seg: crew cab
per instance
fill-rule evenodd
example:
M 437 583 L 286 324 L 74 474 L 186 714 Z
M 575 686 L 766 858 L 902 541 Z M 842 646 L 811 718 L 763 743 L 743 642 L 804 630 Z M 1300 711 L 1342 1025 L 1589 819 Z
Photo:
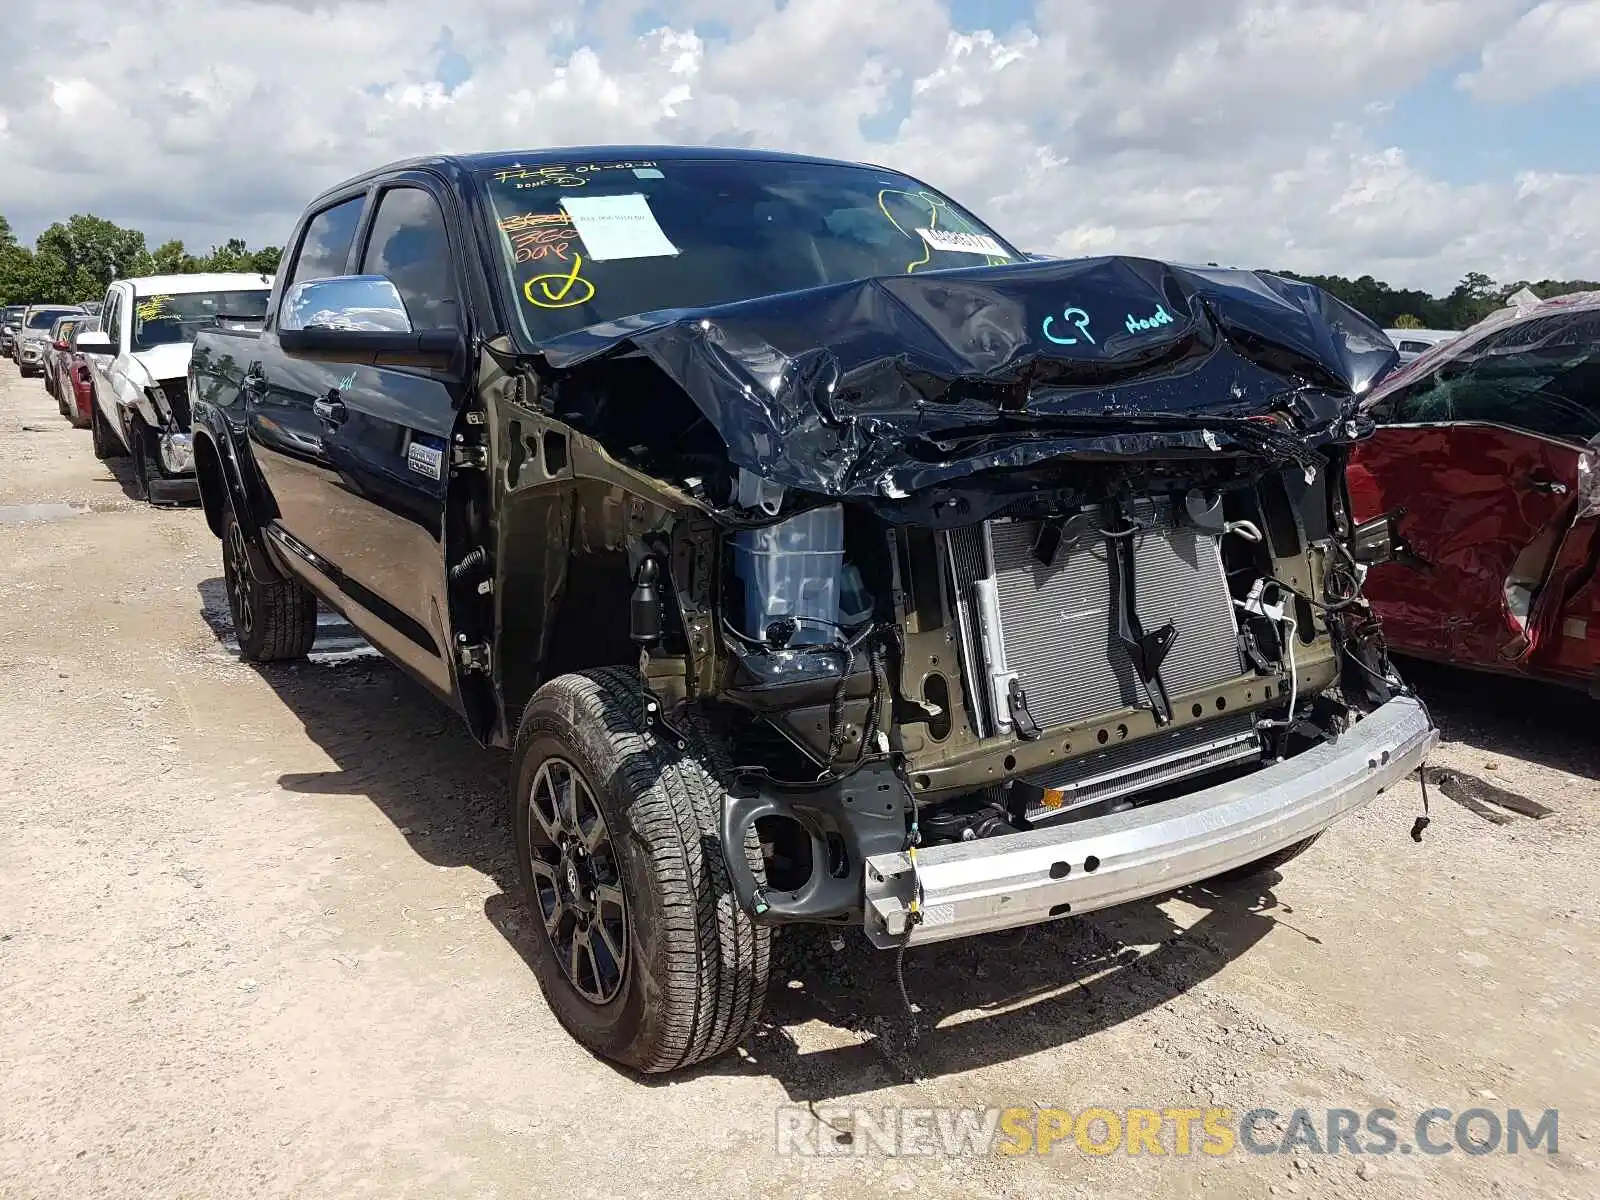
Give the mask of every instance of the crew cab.
M 131 454 L 143 496 L 152 503 L 178 502 L 195 497 L 189 427 L 187 372 L 193 340 L 200 329 L 220 321 L 258 322 L 265 310 L 273 278 L 251 273 L 206 273 L 186 275 L 143 277 L 113 281 L 106 293 L 96 331 L 79 331 L 75 349 L 88 360 L 94 402 L 89 416 L 95 454 L 102 460 Z
M 594 1051 L 645 1071 L 671 1070 L 730 1049 L 752 1028 L 765 990 L 770 929 L 794 921 L 855 928 L 888 950 L 1040 922 L 1288 862 L 1335 822 L 1417 767 L 1437 737 L 1424 709 L 1393 671 L 1359 581 L 1389 543 L 1389 523 L 1353 524 L 1343 481 L 1350 445 L 1370 432 L 1358 399 L 1395 361 L 1381 330 L 1316 287 L 1243 271 L 1181 268 L 1137 258 L 1034 261 L 952 199 L 896 170 L 733 149 L 597 148 L 413 160 L 350 179 L 314 200 L 293 232 L 262 328 L 201 330 L 189 372 L 197 476 L 246 659 L 295 659 L 312 647 L 319 598 L 462 716 L 478 740 L 512 749 L 511 831 L 538 947 L 533 968 L 558 1019 Z

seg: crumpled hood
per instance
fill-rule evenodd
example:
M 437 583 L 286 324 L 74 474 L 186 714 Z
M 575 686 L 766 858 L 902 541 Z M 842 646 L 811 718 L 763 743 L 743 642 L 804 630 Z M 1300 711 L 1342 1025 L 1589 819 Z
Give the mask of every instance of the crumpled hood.
M 159 345 L 146 350 L 134 352 L 131 357 L 144 369 L 152 383 L 186 378 L 193 349 L 192 343 L 180 342 Z
M 643 355 L 688 395 L 725 442 L 731 462 L 771 481 L 822 495 L 900 497 L 985 470 L 1020 467 L 1065 455 L 1115 456 L 1214 451 L 1229 438 L 1228 423 L 1293 405 L 1306 431 L 1340 426 L 1358 397 L 1394 365 L 1397 354 L 1378 326 L 1317 287 L 1251 271 L 1173 266 L 1145 258 L 1105 257 L 866 279 L 698 310 L 655 312 L 588 327 L 541 344 L 539 353 L 557 377 L 602 372 L 618 357 Z

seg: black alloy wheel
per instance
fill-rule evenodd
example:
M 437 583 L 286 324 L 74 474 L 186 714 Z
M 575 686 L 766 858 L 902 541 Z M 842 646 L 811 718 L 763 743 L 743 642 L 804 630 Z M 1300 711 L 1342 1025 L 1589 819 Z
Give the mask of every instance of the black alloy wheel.
M 589 1002 L 601 1006 L 615 998 L 626 980 L 629 944 L 629 915 L 616 853 L 607 824 L 582 773 L 564 758 L 550 757 L 540 765 L 528 796 L 527 838 L 534 892 L 545 933 L 558 963 L 571 986 Z
M 251 584 L 252 576 L 247 545 L 242 527 L 236 519 L 227 521 L 225 549 L 227 560 L 226 580 L 232 617 L 237 635 L 242 644 L 249 644 L 254 631 L 255 617 Z

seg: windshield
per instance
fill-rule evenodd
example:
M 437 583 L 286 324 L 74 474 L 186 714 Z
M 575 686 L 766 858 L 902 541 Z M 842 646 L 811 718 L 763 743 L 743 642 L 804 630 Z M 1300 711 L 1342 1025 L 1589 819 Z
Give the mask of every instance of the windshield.
M 27 328 L 47 330 L 65 313 L 77 312 L 79 310 L 55 308 L 34 310 L 27 319 Z
M 1434 369 L 1388 397 L 1390 423 L 1484 422 L 1504 425 L 1561 440 L 1584 443 L 1600 434 L 1600 311 L 1558 313 L 1518 323 L 1495 332 L 1457 356 L 1438 360 Z
M 3 311 L 3 315 L 0 315 L 0 319 L 6 324 L 15 324 L 19 323 L 22 315 L 25 310 L 25 306 L 6 306 Z
M 270 291 L 263 289 L 136 296 L 131 344 L 134 351 L 147 350 L 158 345 L 193 342 L 199 330 L 213 324 L 218 317 L 261 319 L 265 317 Z
M 486 178 L 504 262 L 524 331 L 534 343 L 598 322 L 661 309 L 708 306 L 862 278 L 1021 261 L 1025 257 L 948 198 L 904 176 L 876 168 L 753 159 L 667 159 L 541 165 L 489 173 Z

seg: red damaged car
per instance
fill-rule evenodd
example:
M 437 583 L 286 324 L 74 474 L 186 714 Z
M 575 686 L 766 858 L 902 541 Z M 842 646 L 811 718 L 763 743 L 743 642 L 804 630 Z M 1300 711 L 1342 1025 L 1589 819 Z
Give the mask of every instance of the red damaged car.
M 1533 676 L 1600 694 L 1600 295 L 1593 291 L 1540 302 L 1526 294 L 1455 340 L 1433 350 L 1383 381 L 1364 407 L 1379 425 L 1371 439 L 1358 445 L 1347 475 L 1352 506 L 1361 521 L 1391 513 L 1397 560 L 1373 567 L 1364 588 L 1395 651 L 1463 666 Z
M 59 412 L 76 428 L 89 427 L 93 398 L 90 370 L 87 360 L 77 348 L 78 333 L 94 328 L 95 317 L 60 320 L 53 332 L 52 347 L 47 353 L 46 385 L 57 400 Z

